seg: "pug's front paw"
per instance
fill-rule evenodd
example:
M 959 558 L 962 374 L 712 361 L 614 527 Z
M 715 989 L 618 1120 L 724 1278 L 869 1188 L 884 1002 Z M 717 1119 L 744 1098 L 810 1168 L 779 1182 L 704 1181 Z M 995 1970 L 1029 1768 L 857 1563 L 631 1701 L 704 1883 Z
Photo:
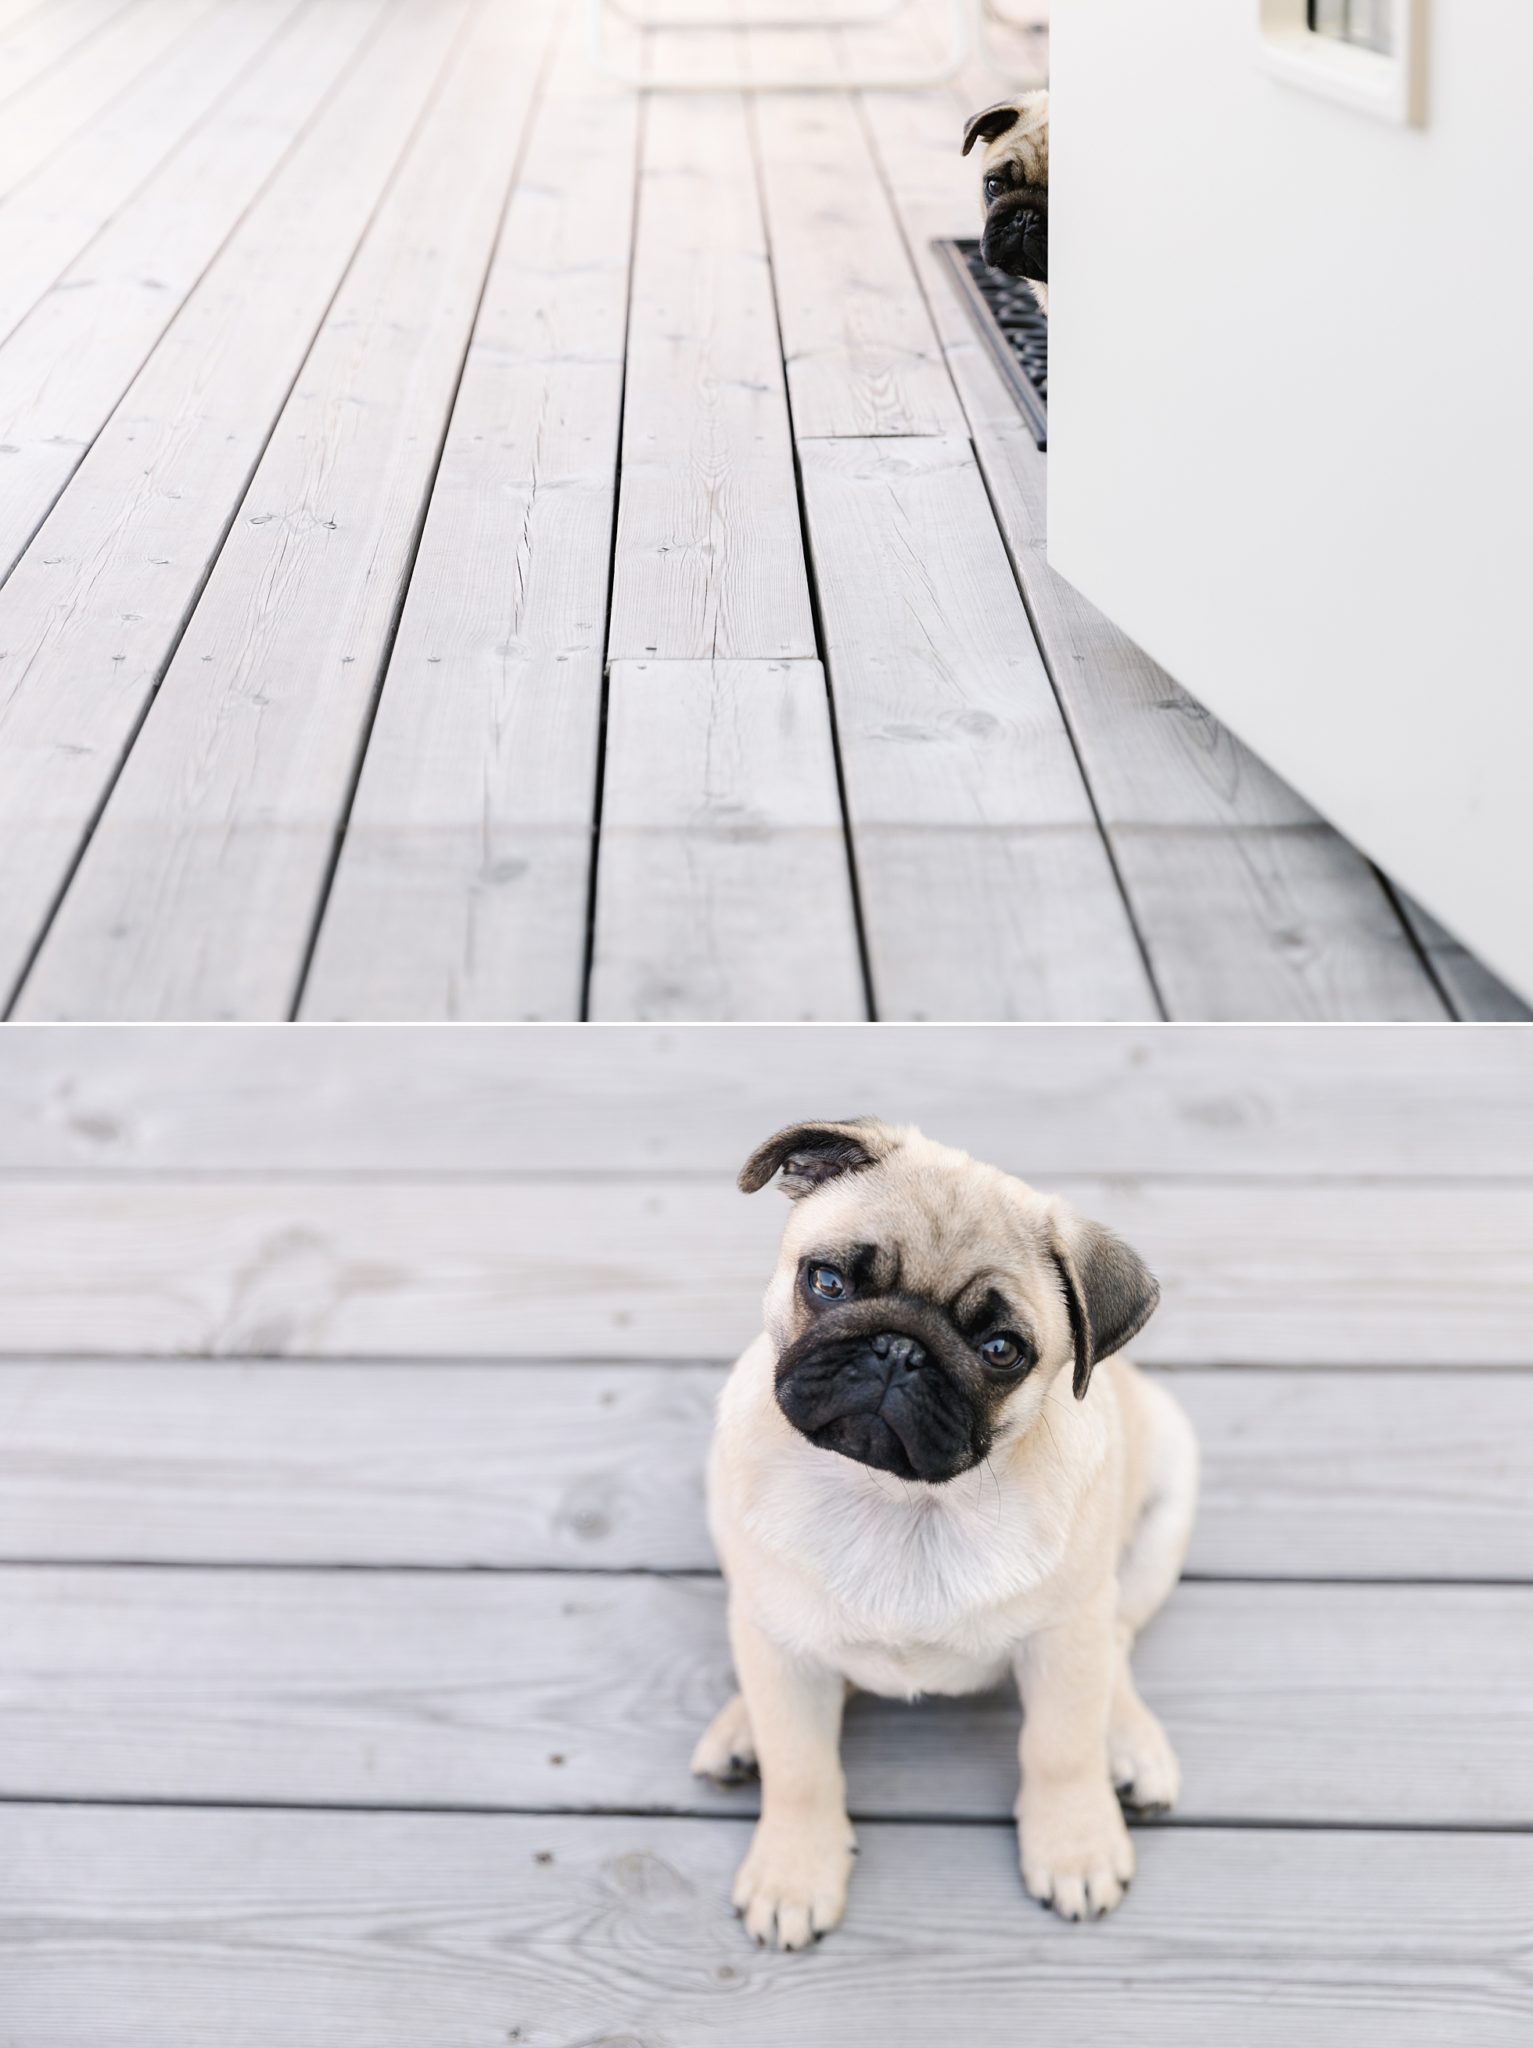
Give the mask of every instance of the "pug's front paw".
M 1019 1806 L 1020 1858 L 1024 1884 L 1029 1894 L 1071 1921 L 1100 1917 L 1119 1905 L 1135 1868 L 1134 1850 L 1117 1801 L 1105 1779 L 1100 1785 L 1052 1788 L 1029 1796 L 1025 1788 Z
M 790 1820 L 763 1818 L 758 1824 L 749 1852 L 737 1875 L 731 1900 L 757 1944 L 796 1951 L 839 1924 L 843 1914 L 856 1843 L 846 1814 L 833 1812 L 823 1815 L 796 1816 Z

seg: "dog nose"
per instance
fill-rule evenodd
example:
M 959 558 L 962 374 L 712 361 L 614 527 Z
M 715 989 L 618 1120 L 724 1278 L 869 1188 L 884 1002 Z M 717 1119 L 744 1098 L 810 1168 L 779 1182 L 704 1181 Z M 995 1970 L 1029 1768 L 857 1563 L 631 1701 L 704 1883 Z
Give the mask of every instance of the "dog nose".
M 891 1377 L 899 1373 L 916 1371 L 926 1363 L 927 1355 L 918 1341 L 906 1335 L 894 1333 L 881 1333 L 872 1340 L 872 1350 L 877 1357 L 889 1365 Z

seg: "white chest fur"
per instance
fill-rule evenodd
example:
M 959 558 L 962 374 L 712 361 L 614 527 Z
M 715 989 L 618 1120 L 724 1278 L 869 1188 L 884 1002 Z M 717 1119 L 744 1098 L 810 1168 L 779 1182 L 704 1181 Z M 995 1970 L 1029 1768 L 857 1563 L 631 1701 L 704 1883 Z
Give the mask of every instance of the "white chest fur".
M 809 1446 L 786 1424 L 769 1392 L 748 1369 L 724 1396 L 709 1489 L 715 1540 L 732 1583 L 748 1600 L 759 1625 L 785 1646 L 830 1665 L 865 1690 L 900 1697 L 981 1690 L 1005 1674 L 1019 1641 L 1057 1615 L 1069 1591 L 1063 1570 L 1087 1463 L 1078 1456 L 1044 1454 L 1034 1460 L 990 1462 L 940 1487 L 902 1481 Z

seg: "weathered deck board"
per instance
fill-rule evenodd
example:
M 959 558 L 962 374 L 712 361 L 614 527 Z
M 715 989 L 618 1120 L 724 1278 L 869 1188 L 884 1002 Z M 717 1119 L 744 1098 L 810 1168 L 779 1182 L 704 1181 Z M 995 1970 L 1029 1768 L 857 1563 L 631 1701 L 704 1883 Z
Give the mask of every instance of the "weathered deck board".
M 610 676 L 590 1012 L 594 1019 L 861 1018 L 867 1012 L 823 671 L 817 662 L 614 662 Z
M 0 900 L 0 988 L 13 992 L 218 550 L 330 299 L 463 19 L 463 6 L 396 8 L 231 237 L 126 395 L 0 596 L 0 852 L 9 884 Z
M 977 216 L 972 167 L 957 157 L 962 102 L 954 94 L 869 95 L 870 129 L 883 178 L 904 222 L 967 414 L 976 452 L 1046 665 L 1067 720 L 1160 995 L 1173 1018 L 1321 1020 L 1346 1017 L 1439 1021 L 1445 1009 L 1394 906 L 1362 856 L 1321 822 L 1310 807 L 1051 570 L 1045 556 L 1045 461 L 977 337 L 930 243 L 937 236 L 972 236 Z
M 1089 803 L 991 517 L 967 441 L 954 437 L 818 440 L 803 446 L 801 459 L 854 827 L 866 824 L 986 827 L 1077 826 L 1092 822 Z
M 875 1000 L 881 1018 L 920 1023 L 962 1018 L 1006 1022 L 1085 1016 L 1108 1022 L 1152 1017 L 1157 1010 L 1101 838 L 1094 826 L 949 828 L 869 825 L 854 836 Z
M 344 1173 L 695 1176 L 710 1179 L 723 1211 L 738 1167 L 764 1135 L 805 1115 L 876 1113 L 910 1122 L 1043 1185 L 1062 1175 L 1278 1179 L 1533 1180 L 1533 1036 L 1515 1031 L 1355 1031 L 1346 1026 L 1166 1032 L 1154 1026 L 1099 1032 L 1037 1025 L 1024 1037 L 983 1027 L 882 1027 L 874 1037 L 832 1027 L 695 1032 L 657 1025 L 592 1035 L 573 1025 L 536 1034 L 442 1033 L 429 1026 L 351 1035 L 344 1062 L 328 1057 L 324 1040 L 273 1025 L 221 1031 L 70 1027 L 8 1035 L 0 1068 L 0 1174 Z
M 0 1888 L 9 2023 L 28 2048 L 207 2048 L 269 2048 L 274 2026 L 293 2048 L 364 2039 L 373 2048 L 482 2048 L 489 2042 L 655 2041 L 690 2048 L 725 2038 L 743 2048 L 841 2048 L 870 2029 L 892 2048 L 922 2048 L 951 2037 L 955 2012 L 977 2048 L 1014 2043 L 1021 2012 L 1031 2030 L 1173 2048 L 1200 2037 L 1252 2048 L 1346 2048 L 1365 2036 L 1413 2048 L 1471 2039 L 1481 2048 L 1523 2048 L 1533 2005 L 1523 1903 L 1533 1879 L 1533 1843 L 1522 1837 L 1142 1830 L 1133 1898 L 1113 1918 L 1083 1930 L 1039 1912 L 1022 1895 L 1010 1829 L 865 1824 L 846 1924 L 806 1957 L 755 1950 L 727 1909 L 728 1884 L 748 1839 L 743 1825 L 682 1819 L 87 1811 L 46 1807 L 9 1813 Z
M 1137 1017 L 1156 1014 L 1134 935 L 1095 827 L 1088 795 L 1015 586 L 967 439 L 925 438 L 806 440 L 800 456 L 877 1010 L 882 1017 Z M 1048 948 L 1030 936 L 1061 859 L 1070 877 L 1069 915 L 1090 943 Z M 981 931 L 955 911 L 976 902 L 991 905 Z M 942 943 L 956 925 L 958 944 Z
M 1113 851 L 1171 1017 L 1229 1021 L 1252 1015 L 1308 1023 L 1348 1018 L 1441 1023 L 1448 1013 L 1407 928 L 1376 876 L 1357 850 L 1324 825 L 1230 832 L 1117 829 L 1110 834 Z
M 270 40 L 276 16 L 271 7 L 244 7 L 233 22 L 221 10 L 170 66 L 123 102 L 123 152 L 163 133 L 168 115 L 160 88 L 175 86 L 177 104 L 197 109 L 193 73 L 207 94 L 235 64 L 249 73 L 147 183 L 128 199 L 0 347 L 0 436 L 9 451 L 0 466 L 0 579 L 11 570 L 67 485 L 91 443 L 237 223 L 308 123 L 381 15 L 380 0 L 332 0 L 282 23 L 284 33 L 252 64 L 257 41 Z M 14 208 L 34 189 L 30 186 L 0 209 L 0 250 L 8 245 Z M 25 264 L 16 264 L 0 291 L 32 292 Z M 91 169 L 118 180 L 117 130 L 111 147 Z M 34 255 L 53 244 L 50 238 L 32 243 Z
M 232 1364 L 44 1361 L 0 1364 L 7 1475 L 0 1501 L 0 1558 L 13 1562 L 183 1563 L 710 1571 L 715 1563 L 702 1512 L 703 1461 L 722 1369 L 679 1365 Z M 1186 1370 L 1171 1382 L 1199 1434 L 1204 1472 L 1189 1570 L 1199 1577 L 1533 1580 L 1533 1374 Z
M 752 104 L 795 437 L 937 435 L 965 432 L 965 422 L 931 319 L 877 175 L 852 97 L 818 93 L 761 95 Z M 750 38 L 752 62 L 769 71 L 813 71 L 815 54 L 834 55 L 828 35 L 759 33 Z
M 479 314 L 418 555 L 302 1003 L 304 1017 L 579 1018 L 581 1007 L 636 168 L 637 100 L 590 78 L 571 27 L 540 106 Z
M 739 95 L 658 95 L 645 105 L 608 659 L 815 658 L 816 650 L 793 467 L 782 357 L 745 106 Z
M 21 1013 L 32 1016 L 282 1017 L 294 1006 L 362 747 L 370 707 L 394 629 L 549 27 L 547 11 L 479 9 L 403 166 L 377 213 L 314 345 L 27 984 Z
M 71 46 L 38 71 L 0 107 L 0 194 L 9 193 L 72 136 L 105 111 L 130 82 L 161 59 L 212 10 L 216 0 L 134 0 L 133 6 L 96 5 L 87 0 L 69 15 Z M 88 21 L 89 32 L 73 37 L 73 29 Z
M 776 1198 L 723 1197 L 712 1182 L 570 1179 L 513 1183 L 210 1179 L 185 1181 L 11 1180 L 0 1185 L 0 1288 L 9 1347 L 20 1352 L 452 1357 L 728 1359 L 754 1334 L 782 1220 Z M 1133 1347 L 1149 1363 L 1519 1367 L 1533 1365 L 1533 1190 L 1526 1186 L 1093 1181 L 1061 1176 L 1052 1186 L 1134 1242 L 1163 1280 L 1163 1305 Z
M 20 1566 L 0 1569 L 0 1625 L 6 1644 L 6 1741 L 0 1763 L 0 1797 L 718 1812 L 752 1811 L 756 1792 L 691 1779 L 687 1759 L 702 1727 L 731 1691 L 722 1584 L 717 1579 L 575 1574 L 310 1573 Z M 1179 1823 L 1533 1828 L 1533 1587 L 1228 1584 L 1184 1584 L 1135 1648 L 1135 1676 L 1184 1758 Z M 860 1696 L 850 1704 L 843 1742 L 852 1814 L 1006 1819 L 1016 1799 L 1018 1704 L 1009 1689 L 915 1706 Z

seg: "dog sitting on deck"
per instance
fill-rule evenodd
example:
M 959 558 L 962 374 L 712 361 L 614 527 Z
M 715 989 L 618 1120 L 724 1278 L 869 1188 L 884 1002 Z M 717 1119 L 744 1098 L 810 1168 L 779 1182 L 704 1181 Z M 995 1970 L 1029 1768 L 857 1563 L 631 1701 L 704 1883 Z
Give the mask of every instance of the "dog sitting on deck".
M 985 144 L 981 164 L 985 223 L 980 250 L 987 265 L 1028 282 L 1041 308 L 1047 313 L 1049 94 L 1043 90 L 996 104 L 973 116 L 966 126 L 962 153 L 967 157 L 977 141 Z
M 1120 1354 L 1154 1309 L 1159 1287 L 1131 1248 L 1067 1204 L 910 1128 L 856 1119 L 793 1125 L 760 1145 L 738 1177 L 747 1194 L 778 1176 L 793 1205 L 765 1303 L 765 1330 L 739 1359 L 721 1398 L 709 1469 L 709 1523 L 728 1586 L 730 1632 L 739 1690 L 700 1739 L 693 1770 L 728 1781 L 760 1767 L 761 1817 L 732 1898 L 757 1942 L 800 1949 L 841 1920 L 854 1849 L 839 1752 L 843 1703 L 852 1688 L 903 1699 L 984 1690 L 1012 1672 L 1022 1690 L 1020 1856 L 1025 1889 L 1069 1920 L 1100 1916 L 1121 1900 L 1135 1857 L 1119 1806 L 1164 1811 L 1178 1796 L 1179 1768 L 1163 1729 L 1136 1691 L 1128 1661 L 1134 1636 L 1171 1592 L 1184 1560 L 1195 1512 L 1198 1458 L 1193 1430 L 1173 1397 Z

